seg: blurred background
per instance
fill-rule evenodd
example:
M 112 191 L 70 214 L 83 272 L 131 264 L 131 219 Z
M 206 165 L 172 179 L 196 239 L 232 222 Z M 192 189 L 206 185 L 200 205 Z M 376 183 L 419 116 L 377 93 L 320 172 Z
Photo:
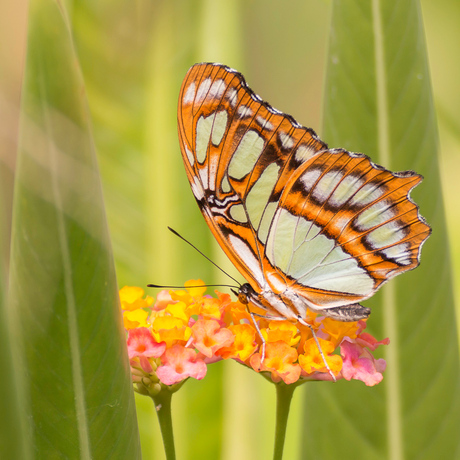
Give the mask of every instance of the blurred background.
M 253 89 L 275 107 L 294 116 L 301 124 L 311 127 L 322 137 L 322 99 L 331 4 L 325 0 L 264 1 L 182 0 L 100 0 L 68 1 L 66 5 L 82 70 L 93 123 L 93 130 L 102 178 L 119 285 L 181 284 L 186 280 L 199 277 L 210 283 L 227 281 L 195 252 L 167 231 L 167 225 L 175 228 L 231 273 L 235 272 L 215 244 L 194 201 L 185 175 L 177 139 L 176 111 L 179 88 L 187 69 L 196 62 L 209 61 L 222 62 L 242 72 Z M 204 383 L 189 382 L 177 396 L 174 403 L 179 458 L 198 458 L 200 443 L 222 446 L 228 458 L 268 458 L 273 446 L 255 443 L 274 431 L 274 389 L 233 362 L 220 366 L 211 366 Z M 460 2 L 453 0 L 421 1 L 440 137 L 440 163 L 457 298 L 460 284 L 460 110 L 460 61 L 457 53 L 460 40 Z M 2 0 L 0 7 L 0 174 L 3 199 L 2 220 L 9 222 L 17 141 L 20 94 L 24 66 L 27 20 L 27 1 Z M 153 407 L 147 398 L 138 398 L 138 412 L 144 458 L 154 458 L 162 449 Z M 286 459 L 297 455 L 299 430 L 288 429 Z M 299 420 L 302 394 L 298 390 L 290 422 L 292 426 Z M 189 418 L 202 412 L 224 413 L 226 417 Z M 4 244 L 8 245 L 9 237 L 2 234 Z M 333 145 L 350 150 L 353 146 Z

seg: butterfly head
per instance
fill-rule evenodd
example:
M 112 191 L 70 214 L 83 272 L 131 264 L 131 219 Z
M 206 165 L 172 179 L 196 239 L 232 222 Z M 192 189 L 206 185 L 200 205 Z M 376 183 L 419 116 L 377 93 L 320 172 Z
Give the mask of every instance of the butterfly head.
M 256 297 L 257 297 L 257 294 L 249 283 L 245 283 L 239 287 L 238 291 L 232 289 L 231 291 L 237 296 L 239 302 L 243 304 L 243 305 L 247 305 L 250 301 Z

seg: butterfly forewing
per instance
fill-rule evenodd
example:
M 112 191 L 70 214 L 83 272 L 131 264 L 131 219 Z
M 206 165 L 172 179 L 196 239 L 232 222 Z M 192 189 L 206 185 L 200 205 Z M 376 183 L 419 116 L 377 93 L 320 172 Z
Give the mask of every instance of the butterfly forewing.
M 292 118 L 277 111 L 264 102 L 249 89 L 240 74 L 223 66 L 211 64 L 200 64 L 192 67 L 185 78 L 180 92 L 178 116 L 180 144 L 187 172 L 194 194 L 207 221 L 224 250 L 239 270 L 255 288 L 265 283 L 262 270 L 263 244 L 257 236 L 258 231 L 266 234 L 273 209 L 267 206 L 269 197 L 274 202 L 281 193 L 287 180 L 299 165 L 320 150 L 328 147 L 316 137 L 314 132 L 297 124 Z
M 366 156 L 337 149 L 330 151 L 311 129 L 300 126 L 293 118 L 274 109 L 248 88 L 242 75 L 227 67 L 216 64 L 197 64 L 190 69 L 185 78 L 180 93 L 178 115 L 180 145 L 189 180 L 201 210 L 216 238 L 228 256 L 257 293 L 270 291 L 298 315 L 308 307 L 326 312 L 328 308 L 350 305 L 369 297 L 389 278 L 419 265 L 421 245 L 430 233 L 430 229 L 418 212 L 418 207 L 409 199 L 409 191 L 423 179 L 414 172 L 392 173 L 375 164 Z

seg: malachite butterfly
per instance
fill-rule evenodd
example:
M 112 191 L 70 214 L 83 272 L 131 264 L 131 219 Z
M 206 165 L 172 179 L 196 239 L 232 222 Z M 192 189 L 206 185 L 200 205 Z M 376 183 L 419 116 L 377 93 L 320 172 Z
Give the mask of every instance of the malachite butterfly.
M 180 145 L 186 170 L 194 196 L 213 234 L 227 255 L 247 281 L 239 289 L 239 298 L 245 303 L 256 305 L 275 317 L 302 321 L 307 316 L 307 309 L 341 321 L 354 321 L 367 317 L 371 310 L 358 303 L 373 295 L 387 280 L 419 265 L 421 246 L 432 232 L 408 194 L 422 180 L 422 176 L 412 171 L 394 173 L 374 163 L 365 155 L 340 149 L 330 149 L 311 129 L 301 126 L 292 117 L 273 108 L 250 89 L 240 73 L 223 65 L 210 63 L 201 63 L 190 67 L 181 87 L 178 110 L 178 126 Z

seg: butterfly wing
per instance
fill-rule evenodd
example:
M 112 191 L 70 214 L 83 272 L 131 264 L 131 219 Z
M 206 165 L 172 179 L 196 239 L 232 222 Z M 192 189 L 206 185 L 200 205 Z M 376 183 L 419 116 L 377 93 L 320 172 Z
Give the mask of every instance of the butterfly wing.
M 248 88 L 242 75 L 227 67 L 215 64 L 197 64 L 191 68 L 184 79 L 179 98 L 178 121 L 180 145 L 187 173 L 194 195 L 207 222 L 224 251 L 257 293 L 268 290 L 280 296 L 284 303 L 298 312 L 308 306 L 318 311 L 353 304 L 370 296 L 389 278 L 418 266 L 421 246 L 430 233 L 430 229 L 418 212 L 418 207 L 409 199 L 409 191 L 423 179 L 414 172 L 392 173 L 372 163 L 368 157 L 343 150 L 329 150 L 312 130 L 301 126 L 291 117 L 278 111 L 262 100 Z
M 194 195 L 207 222 L 224 251 L 245 278 L 258 290 L 266 284 L 262 267 L 264 244 L 258 237 L 259 232 L 267 231 L 271 209 L 266 208 L 268 196 L 280 195 L 284 187 L 284 182 L 302 162 L 327 146 L 319 140 L 312 130 L 301 127 L 290 116 L 280 113 L 264 102 L 248 88 L 242 75 L 224 66 L 213 64 L 197 64 L 190 69 L 185 78 L 180 92 L 178 114 L 178 126 L 180 145 L 187 173 Z M 292 142 L 297 146 L 297 156 L 292 156 Z M 283 137 L 280 133 L 289 133 L 289 139 Z
M 299 167 L 286 184 L 272 220 L 266 244 L 264 261 L 269 263 L 268 270 L 276 266 L 276 272 L 268 280 L 275 293 L 290 289 L 307 299 L 309 304 L 317 309 L 341 306 L 358 302 L 371 296 L 386 281 L 398 274 L 416 267 L 419 263 L 421 246 L 432 230 L 419 214 L 417 206 L 409 199 L 409 191 L 422 180 L 421 176 L 411 171 L 393 173 L 373 163 L 366 156 L 337 149 L 321 152 Z

